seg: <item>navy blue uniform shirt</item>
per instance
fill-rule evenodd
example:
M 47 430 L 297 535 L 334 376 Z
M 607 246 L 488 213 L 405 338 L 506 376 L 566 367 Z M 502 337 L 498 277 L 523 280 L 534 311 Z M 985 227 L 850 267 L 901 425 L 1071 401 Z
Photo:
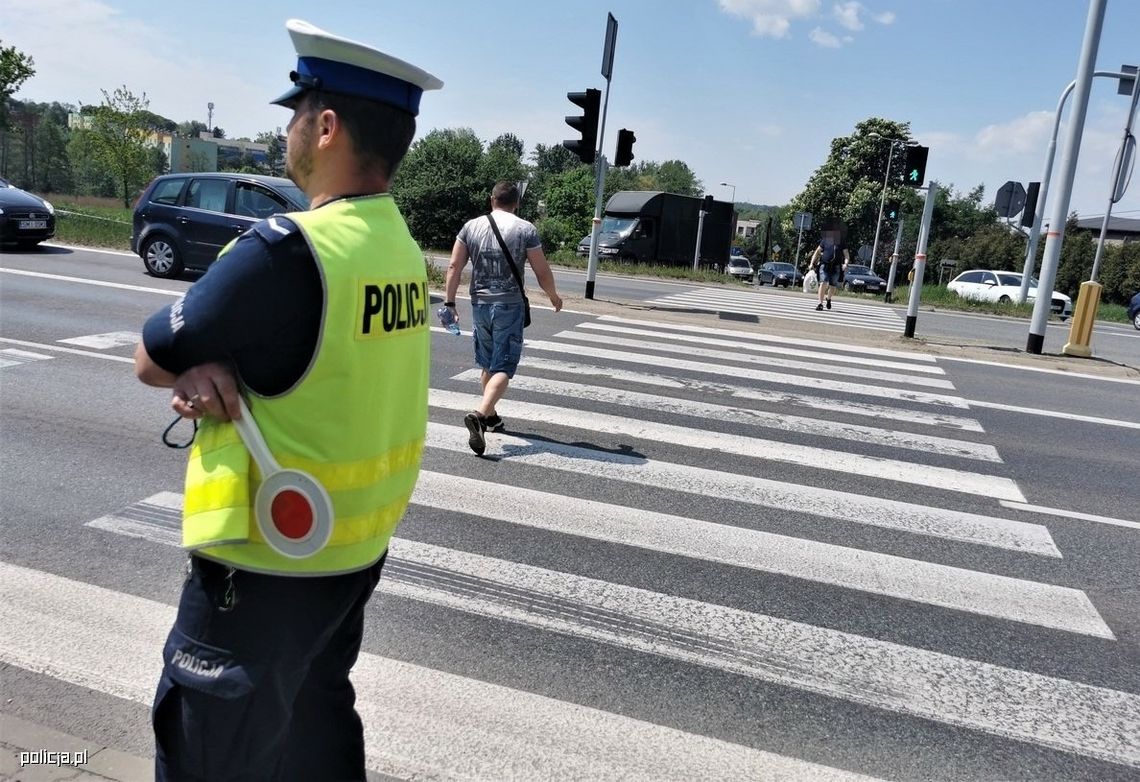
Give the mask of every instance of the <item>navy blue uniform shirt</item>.
M 144 325 L 142 339 L 146 351 L 158 366 L 176 375 L 205 362 L 230 362 L 245 386 L 261 396 L 273 396 L 287 391 L 303 376 L 316 350 L 323 304 L 323 288 L 317 263 L 297 225 L 280 216 L 260 222 L 240 237 L 226 255 L 193 284 L 182 299 L 152 315 Z

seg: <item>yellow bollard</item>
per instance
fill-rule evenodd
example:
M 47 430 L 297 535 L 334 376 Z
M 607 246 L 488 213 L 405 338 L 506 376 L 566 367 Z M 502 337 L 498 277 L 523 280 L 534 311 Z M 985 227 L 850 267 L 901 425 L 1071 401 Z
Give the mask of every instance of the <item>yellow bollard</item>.
M 1069 340 L 1062 350 L 1062 354 L 1086 358 L 1093 357 L 1090 345 L 1093 327 L 1103 286 L 1096 282 L 1088 281 L 1081 284 L 1077 301 L 1072 318 Z

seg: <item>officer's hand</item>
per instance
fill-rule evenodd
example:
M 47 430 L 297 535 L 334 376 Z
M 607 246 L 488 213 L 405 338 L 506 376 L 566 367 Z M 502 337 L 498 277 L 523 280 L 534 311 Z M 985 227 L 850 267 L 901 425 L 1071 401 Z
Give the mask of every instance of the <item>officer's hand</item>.
M 224 421 L 240 417 L 238 385 L 232 368 L 226 364 L 214 362 L 195 366 L 178 377 L 173 387 L 172 407 L 177 414 L 185 418 L 197 419 L 207 414 Z
M 562 298 L 556 293 L 554 294 L 549 294 L 548 297 L 553 307 L 555 312 L 559 312 L 561 310 L 563 303 Z

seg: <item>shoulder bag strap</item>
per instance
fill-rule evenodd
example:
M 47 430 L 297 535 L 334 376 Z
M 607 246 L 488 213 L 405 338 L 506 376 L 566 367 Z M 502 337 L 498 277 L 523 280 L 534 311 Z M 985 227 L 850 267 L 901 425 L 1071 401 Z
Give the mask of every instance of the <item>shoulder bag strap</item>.
M 487 216 L 493 232 L 499 244 L 511 267 L 514 276 L 524 298 L 526 297 L 525 291 L 525 287 L 518 268 L 492 216 L 489 213 Z

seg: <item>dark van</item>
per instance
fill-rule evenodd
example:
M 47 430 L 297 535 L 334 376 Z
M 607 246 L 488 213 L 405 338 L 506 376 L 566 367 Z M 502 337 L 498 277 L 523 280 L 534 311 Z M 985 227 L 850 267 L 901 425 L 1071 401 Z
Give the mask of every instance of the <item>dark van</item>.
M 143 192 L 134 208 L 131 242 L 131 249 L 142 258 L 147 273 L 156 277 L 169 278 L 178 276 L 186 269 L 205 269 L 214 261 L 222 247 L 259 221 L 275 214 L 307 210 L 308 197 L 289 179 L 259 175 L 228 173 L 180 173 L 160 176 L 154 179 Z

